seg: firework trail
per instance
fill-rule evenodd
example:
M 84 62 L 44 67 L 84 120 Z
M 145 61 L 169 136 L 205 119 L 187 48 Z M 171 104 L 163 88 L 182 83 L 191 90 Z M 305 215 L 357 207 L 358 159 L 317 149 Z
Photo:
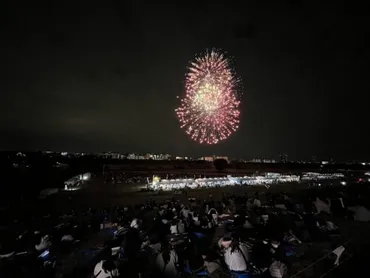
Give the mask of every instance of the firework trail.
M 207 144 L 216 144 L 223 140 L 227 139 L 238 127 L 240 114 L 239 107 L 240 103 L 239 98 L 239 82 L 228 60 L 223 53 L 214 50 L 196 58 L 191 62 L 186 75 L 185 89 L 186 93 L 179 106 L 175 111 L 183 129 L 184 129 L 191 139 L 197 142 Z

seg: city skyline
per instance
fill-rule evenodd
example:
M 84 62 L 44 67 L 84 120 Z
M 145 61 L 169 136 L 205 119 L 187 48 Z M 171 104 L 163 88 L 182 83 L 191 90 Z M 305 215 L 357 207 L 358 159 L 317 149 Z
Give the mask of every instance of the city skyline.
M 72 156 L 76 155 L 81 156 L 98 156 L 108 158 L 136 160 L 149 160 L 147 159 L 156 160 L 206 160 L 211 161 L 210 158 L 216 159 L 223 158 L 229 161 L 251 162 L 258 163 L 287 163 L 291 162 L 296 163 L 316 163 L 320 164 L 337 163 L 357 163 L 366 165 L 370 164 L 367 160 L 349 160 L 345 161 L 337 160 L 334 158 L 319 158 L 315 156 L 308 158 L 296 159 L 298 160 L 289 159 L 288 153 L 281 153 L 272 157 L 232 157 L 225 154 L 207 154 L 203 156 L 194 156 L 163 153 L 146 152 L 142 153 L 130 152 L 116 152 L 112 151 L 96 152 L 69 152 L 64 150 L 60 151 L 56 150 L 37 150 L 33 151 L 19 150 L 2 150 L 1 152 L 9 153 L 10 152 L 17 155 L 22 155 L 25 153 L 34 153 L 41 152 L 44 154 L 55 154 L 63 156 Z

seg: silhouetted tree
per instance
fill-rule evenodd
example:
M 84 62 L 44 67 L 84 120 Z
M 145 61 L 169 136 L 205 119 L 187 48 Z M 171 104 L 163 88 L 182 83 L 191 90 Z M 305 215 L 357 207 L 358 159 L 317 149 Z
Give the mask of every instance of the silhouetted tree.
M 216 159 L 213 161 L 215 168 L 219 171 L 221 171 L 227 168 L 228 163 L 226 159 L 223 159 L 219 158 L 221 159 Z

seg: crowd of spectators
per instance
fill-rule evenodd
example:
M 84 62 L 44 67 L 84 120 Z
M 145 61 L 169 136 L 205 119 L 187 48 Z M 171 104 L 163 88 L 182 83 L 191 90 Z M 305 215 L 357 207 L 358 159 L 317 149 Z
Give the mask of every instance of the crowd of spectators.
M 191 277 L 197 276 L 206 277 L 282 277 L 288 273 L 295 257 L 301 256 L 307 244 L 320 240 L 329 241 L 335 239 L 336 245 L 333 249 L 334 258 L 332 263 L 338 264 L 341 255 L 345 249 L 341 244 L 339 229 L 333 219 L 333 208 L 336 216 L 348 216 L 342 194 L 329 200 L 315 196 L 294 201 L 286 194 L 241 196 L 225 195 L 221 201 L 214 201 L 211 196 L 205 200 L 194 199 L 185 204 L 172 199 L 160 204 L 152 201 L 135 209 L 125 208 L 115 220 L 113 226 L 117 228 L 115 239 L 107 244 L 115 255 L 114 273 L 124 273 L 124 277 L 177 277 L 181 275 Z M 97 273 L 106 273 L 100 262 L 95 268 L 94 274 L 101 278 Z M 105 261 L 111 261 L 113 257 L 109 256 Z M 144 270 L 141 265 L 147 266 Z
M 284 193 L 275 194 L 265 193 L 237 196 L 225 194 L 221 200 L 216 200 L 210 195 L 206 198 L 191 198 L 180 201 L 174 198 L 163 202 L 151 200 L 144 204 L 122 207 L 112 207 L 99 210 L 86 209 L 80 212 L 73 211 L 67 214 L 59 215 L 48 214 L 41 218 L 15 220 L 1 236 L 0 249 L 0 277 L 52 277 L 71 274 L 75 278 L 76 274 L 65 271 L 68 257 L 81 248 L 81 244 L 100 230 L 108 233 L 102 245 L 90 252 L 91 260 L 95 265 L 86 266 L 87 275 L 79 273 L 77 277 L 93 277 L 97 278 L 116 277 L 225 277 L 283 277 L 290 273 L 294 260 L 302 256 L 307 246 L 317 241 L 332 241 L 334 258 L 332 264 L 339 264 L 341 255 L 345 250 L 340 237 L 340 231 L 337 221 L 352 216 L 348 209 L 349 197 L 344 193 L 324 193 L 316 192 L 312 194 L 301 194 L 294 196 Z M 355 195 L 355 202 L 358 206 L 350 209 L 355 212 L 354 218 L 360 221 L 369 221 L 370 219 L 359 215 L 369 215 L 369 210 L 360 203 L 364 200 L 362 195 Z

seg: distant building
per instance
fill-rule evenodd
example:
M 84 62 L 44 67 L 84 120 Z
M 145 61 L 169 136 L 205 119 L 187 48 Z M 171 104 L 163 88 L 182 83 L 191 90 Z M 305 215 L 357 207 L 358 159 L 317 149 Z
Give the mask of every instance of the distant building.
M 229 158 L 226 156 L 214 156 L 214 159 L 224 159 L 228 162 L 229 162 Z
M 118 153 L 113 153 L 109 152 L 107 153 L 101 153 L 99 156 L 106 159 L 123 159 L 126 157 L 122 154 Z
M 203 157 L 199 158 L 199 160 L 203 160 L 205 161 L 212 162 L 217 159 L 224 159 L 228 162 L 229 162 L 229 158 L 226 156 L 205 156 L 207 157 Z
M 247 162 L 258 163 L 276 163 L 276 160 L 272 159 L 253 159 Z
M 191 158 L 189 157 L 185 157 L 177 156 L 176 155 L 175 160 L 191 160 Z
M 127 155 L 127 159 L 134 160 L 145 160 L 146 158 L 146 156 L 133 153 Z
M 213 156 L 209 156 L 205 157 L 201 157 L 200 160 L 209 161 L 209 162 L 213 162 L 214 158 Z
M 281 155 L 280 153 L 280 162 L 283 163 L 287 163 L 288 161 L 288 155 L 286 153 L 282 153 Z
M 151 157 L 150 158 L 154 160 L 169 160 L 171 159 L 171 155 L 167 154 L 151 154 Z
M 276 160 L 272 159 L 263 159 L 262 162 L 265 163 L 276 163 Z
M 171 159 L 171 155 L 167 154 L 154 154 L 148 153 L 144 155 L 143 155 L 132 153 L 133 154 L 128 154 L 127 159 L 134 160 L 167 160 Z

